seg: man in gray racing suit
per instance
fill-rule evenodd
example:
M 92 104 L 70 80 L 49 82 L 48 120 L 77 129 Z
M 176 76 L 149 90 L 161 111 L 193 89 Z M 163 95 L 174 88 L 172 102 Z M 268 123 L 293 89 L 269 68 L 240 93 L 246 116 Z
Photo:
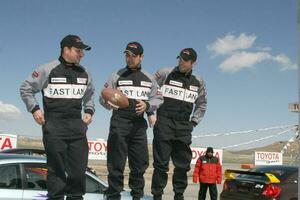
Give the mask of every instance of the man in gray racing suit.
M 124 178 L 123 174 L 126 162 L 127 155 L 130 169 L 129 180 L 129 187 L 132 189 L 131 194 L 134 200 L 137 200 L 143 197 L 144 192 L 143 191 L 145 183 L 143 176 L 149 164 L 147 140 L 146 129 L 147 131 L 147 123 L 143 116 L 145 111 L 151 113 L 159 107 L 163 101 L 163 98 L 158 90 L 158 87 L 156 81 L 153 76 L 141 69 L 141 63 L 144 56 L 142 46 L 137 42 L 132 42 L 127 45 L 124 53 L 127 66 L 112 74 L 111 76 L 103 87 L 118 89 L 122 91 L 129 99 L 129 107 L 112 111 L 113 112 L 110 123 L 110 129 L 107 148 L 108 148 L 107 157 L 108 179 L 109 187 L 107 191 L 107 199 L 120 199 L 120 193 L 123 189 L 123 182 Z M 100 95 L 100 103 L 105 107 L 109 109 L 111 108 Z
M 182 50 L 178 58 L 178 66 L 169 68 L 163 68 L 156 72 L 155 76 L 158 83 L 161 87 L 161 91 L 165 101 L 157 111 L 157 120 L 154 126 L 153 152 L 154 162 L 154 172 L 152 178 L 152 183 L 151 190 L 155 200 L 160 200 L 162 197 L 163 191 L 167 183 L 170 157 L 175 167 L 172 181 L 173 183 L 173 189 L 175 194 L 174 199 L 179 200 L 184 199 L 183 195 L 188 183 L 187 180 L 187 173 L 190 169 L 190 165 L 192 154 L 190 147 L 191 141 L 191 135 L 194 126 L 196 126 L 202 119 L 206 110 L 206 91 L 203 79 L 199 76 L 193 75 L 192 70 L 197 57 L 196 52 L 191 48 L 187 48 Z
M 88 146 L 86 134 L 87 126 L 92 120 L 92 116 L 95 110 L 93 101 L 94 89 L 91 77 L 84 67 L 79 64 L 80 60 L 84 55 L 83 51 L 92 49 L 88 45 L 84 44 L 78 36 L 74 35 L 67 35 L 61 42 L 61 56 L 56 60 L 41 66 L 32 73 L 22 84 L 20 90 L 22 99 L 26 105 L 28 111 L 31 112 L 36 122 L 42 126 L 43 134 L 43 142 L 47 157 L 47 161 L 48 175 L 47 179 L 48 199 L 53 200 L 63 200 L 66 194 L 68 200 L 77 200 L 82 199 L 85 192 L 85 171 L 87 166 L 88 156 Z M 39 104 L 35 97 L 35 93 L 42 91 L 44 112 L 40 108 Z M 82 106 L 84 111 L 83 120 L 81 116 Z

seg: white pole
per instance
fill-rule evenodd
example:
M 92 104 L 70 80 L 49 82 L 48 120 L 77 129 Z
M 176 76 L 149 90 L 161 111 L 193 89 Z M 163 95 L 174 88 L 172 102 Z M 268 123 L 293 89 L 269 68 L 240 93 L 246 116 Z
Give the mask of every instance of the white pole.
M 298 105 L 300 101 L 300 72 L 299 68 L 300 64 L 300 0 L 298 0 L 297 3 L 297 21 L 298 39 Z M 300 182 L 300 159 L 298 155 L 298 198 L 299 200 L 300 198 Z M 300 137 L 297 138 L 298 146 L 298 154 L 299 156 L 300 154 Z M 298 109 L 298 128 L 299 130 L 300 118 L 300 113 Z

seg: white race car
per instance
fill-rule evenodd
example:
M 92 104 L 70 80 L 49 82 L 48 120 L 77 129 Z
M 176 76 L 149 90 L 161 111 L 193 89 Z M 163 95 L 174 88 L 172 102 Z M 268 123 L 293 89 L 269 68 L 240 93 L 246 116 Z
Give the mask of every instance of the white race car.
M 0 200 L 42 200 L 47 199 L 47 188 L 46 183 L 47 173 L 46 162 L 46 158 L 42 156 L 22 155 L 18 154 L 0 153 Z M 83 199 L 90 200 L 97 200 L 106 199 L 104 193 L 108 186 L 106 182 L 98 177 L 97 175 L 88 170 L 86 172 L 86 193 Z M 122 192 L 122 199 L 127 200 L 132 199 L 128 190 Z M 143 199 L 148 200 L 153 198 L 145 195 Z

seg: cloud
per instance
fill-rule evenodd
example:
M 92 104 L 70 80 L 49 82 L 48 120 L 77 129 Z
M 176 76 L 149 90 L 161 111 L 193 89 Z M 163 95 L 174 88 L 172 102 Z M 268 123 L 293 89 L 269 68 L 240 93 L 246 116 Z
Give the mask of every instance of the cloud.
M 272 58 L 272 56 L 267 52 L 255 52 L 255 53 L 243 51 L 241 52 L 239 52 L 235 53 L 223 61 L 220 65 L 220 69 L 225 72 L 231 72 L 233 73 L 245 68 L 251 68 L 255 65 L 265 60 Z
M 256 36 L 254 35 L 248 35 L 244 33 L 242 33 L 238 36 L 232 35 L 233 34 L 228 34 L 224 37 L 223 38 L 219 38 L 214 42 L 213 43 L 208 45 L 207 48 L 209 51 L 213 52 L 214 55 L 226 55 L 231 54 L 236 51 L 240 50 L 244 50 L 250 48 L 254 43 L 256 39 Z
M 280 70 L 283 71 L 288 70 L 292 70 L 297 69 L 297 64 L 293 63 L 292 62 L 289 57 L 288 57 L 284 54 L 279 54 L 279 55 L 272 57 L 272 59 L 273 61 L 278 63 L 280 66 Z
M 20 117 L 21 113 L 21 111 L 15 106 L 11 104 L 4 104 L 4 103 L 0 101 L 0 120 L 11 120 L 18 119 Z
M 265 51 L 271 52 L 270 51 L 273 49 L 271 47 L 258 47 L 258 50 Z
M 272 47 L 266 47 L 256 46 L 253 52 L 249 52 L 249 48 L 253 47 L 257 38 L 255 34 L 250 35 L 244 34 L 246 33 L 241 33 L 238 37 L 232 34 L 228 34 L 222 38 L 217 38 L 217 40 L 211 44 L 208 45 L 207 48 L 214 56 L 218 56 L 222 55 L 224 57 L 224 61 L 218 67 L 224 72 L 228 72 L 233 73 L 242 70 L 242 69 L 253 68 L 255 67 L 255 65 L 267 60 L 274 62 L 279 66 L 281 71 L 292 70 L 297 69 L 297 64 L 293 63 L 289 57 L 283 53 L 276 56 L 272 55 Z

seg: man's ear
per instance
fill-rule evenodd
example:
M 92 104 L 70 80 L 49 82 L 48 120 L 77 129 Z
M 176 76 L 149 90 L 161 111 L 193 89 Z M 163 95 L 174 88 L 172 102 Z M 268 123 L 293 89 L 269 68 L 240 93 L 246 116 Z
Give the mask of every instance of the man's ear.
M 142 61 L 144 58 L 144 54 L 141 54 L 140 57 Z
M 192 66 L 193 68 L 196 64 L 196 61 L 192 61 Z
M 63 46 L 62 53 L 63 54 L 70 51 L 71 48 L 66 46 L 64 48 Z

